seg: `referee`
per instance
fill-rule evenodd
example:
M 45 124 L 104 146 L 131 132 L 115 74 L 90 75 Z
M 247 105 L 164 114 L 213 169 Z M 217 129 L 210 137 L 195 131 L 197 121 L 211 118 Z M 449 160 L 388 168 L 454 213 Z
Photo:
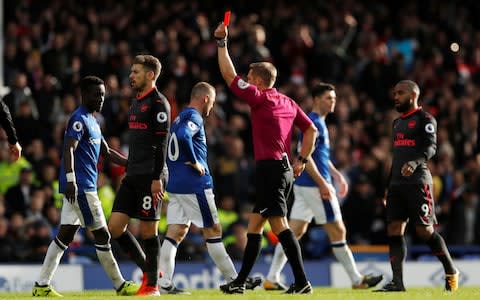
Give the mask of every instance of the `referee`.
M 248 104 L 251 109 L 253 143 L 256 166 L 256 204 L 249 219 L 247 243 L 241 269 L 236 279 L 220 287 L 224 293 L 243 293 L 245 289 L 245 282 L 261 250 L 261 236 L 264 225 L 268 219 L 273 231 L 278 237 L 292 268 L 295 280 L 286 293 L 291 294 L 303 294 L 312 293 L 312 288 L 306 277 L 299 244 L 289 227 L 286 216 L 287 210 L 286 201 L 291 191 L 294 177 L 300 175 L 304 168 L 308 158 L 313 150 L 317 130 L 311 121 L 297 104 L 290 98 L 280 93 L 273 87 L 277 75 L 277 71 L 274 65 L 268 62 L 251 63 L 246 82 L 237 75 L 227 49 L 228 29 L 222 22 L 215 30 L 214 35 L 217 41 L 219 68 L 224 79 L 234 94 Z M 303 132 L 302 149 L 292 168 L 289 158 L 293 124 Z

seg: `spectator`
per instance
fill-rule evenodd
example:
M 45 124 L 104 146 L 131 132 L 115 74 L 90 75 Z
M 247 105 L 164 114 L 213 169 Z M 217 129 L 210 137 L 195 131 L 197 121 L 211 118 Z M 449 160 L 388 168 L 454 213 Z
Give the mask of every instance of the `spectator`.
M 244 256 L 244 250 L 246 246 L 247 242 L 247 228 L 248 222 L 242 221 L 240 220 L 230 225 L 229 229 L 230 235 L 226 236 L 224 240 L 226 245 L 226 249 L 229 256 L 234 260 L 242 260 Z
M 26 216 L 26 212 L 28 207 L 30 206 L 32 193 L 35 189 L 33 182 L 33 178 L 34 174 L 32 169 L 28 167 L 23 167 L 20 172 L 19 183 L 16 185 L 8 189 L 5 195 L 6 210 L 6 214 L 9 218 L 16 212 Z
M 16 125 L 17 133 L 19 141 L 22 145 L 30 145 L 34 139 L 41 137 L 42 131 L 42 123 L 38 120 L 33 117 L 33 113 L 31 103 L 27 101 L 24 101 L 20 103 L 17 116 L 14 118 L 14 122 Z
M 17 260 L 16 253 L 15 240 L 11 238 L 8 234 L 9 220 L 4 217 L 0 215 L 0 262 L 5 263 L 11 262 Z
M 478 245 L 480 242 L 480 205 L 477 191 L 472 186 L 467 186 L 460 195 L 454 199 L 451 208 L 450 219 L 447 226 L 448 230 L 446 234 L 447 236 L 446 240 L 451 244 L 456 245 Z
M 23 73 L 18 73 L 15 78 L 14 84 L 10 92 L 5 96 L 4 100 L 10 109 L 13 117 L 17 117 L 20 116 L 20 106 L 25 102 L 29 103 L 31 107 L 31 111 L 33 119 L 38 120 L 39 116 L 38 110 L 30 88 L 27 81 L 27 76 Z

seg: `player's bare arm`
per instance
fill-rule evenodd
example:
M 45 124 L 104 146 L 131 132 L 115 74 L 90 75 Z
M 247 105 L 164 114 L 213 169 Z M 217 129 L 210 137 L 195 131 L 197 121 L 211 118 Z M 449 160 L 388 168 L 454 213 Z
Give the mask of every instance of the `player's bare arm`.
M 13 161 L 18 161 L 20 159 L 21 155 L 22 148 L 18 142 L 14 143 L 16 144 L 10 145 L 9 144 L 9 149 L 12 155 Z
M 348 184 L 344 177 L 333 164 L 330 159 L 329 164 L 330 172 L 333 178 L 338 185 L 339 189 L 338 193 L 340 197 L 344 197 L 347 195 L 348 191 Z
M 314 145 L 316 137 L 317 131 L 317 130 L 314 124 L 312 123 L 303 133 L 303 137 L 301 145 L 302 145 L 299 155 L 304 158 L 309 157 L 312 153 L 314 149 Z M 301 160 L 296 160 L 293 165 L 294 176 L 297 177 L 304 171 L 305 167 L 305 163 L 300 161 Z
M 401 171 L 402 176 L 407 177 L 411 176 L 414 172 L 415 171 L 415 167 L 414 163 L 410 162 L 407 162 L 402 166 Z
M 101 153 L 111 161 L 116 164 L 123 166 L 127 166 L 127 159 L 124 155 L 117 151 L 109 147 L 108 143 L 102 137 L 101 149 Z
M 195 163 L 189 162 L 185 162 L 185 164 L 190 166 L 197 171 L 200 175 L 200 176 L 204 176 L 205 174 L 205 170 L 204 166 L 197 161 Z
M 319 171 L 316 165 L 312 160 L 310 156 L 307 162 L 305 165 L 305 170 L 316 183 L 319 189 L 320 194 L 322 199 L 330 201 L 332 199 L 334 191 Z
M 164 187 L 162 181 L 159 179 L 153 179 L 151 185 L 151 189 L 152 197 L 157 200 L 163 200 L 164 194 Z
M 79 141 L 76 140 L 70 137 L 68 137 L 65 143 L 64 152 L 64 167 L 67 181 L 65 191 L 65 198 L 71 203 L 75 202 L 78 191 L 74 169 L 74 153 L 78 145 Z

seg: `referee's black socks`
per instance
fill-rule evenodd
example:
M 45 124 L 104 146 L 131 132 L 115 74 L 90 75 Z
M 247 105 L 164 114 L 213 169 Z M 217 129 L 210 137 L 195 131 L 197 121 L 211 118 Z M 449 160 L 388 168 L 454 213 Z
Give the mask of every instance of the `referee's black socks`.
M 291 266 L 295 279 L 295 283 L 300 286 L 304 286 L 307 282 L 306 276 L 305 274 L 303 262 L 301 254 L 301 250 L 298 242 L 293 233 L 290 229 L 285 229 L 287 230 L 282 231 L 278 236 L 280 242 Z
M 261 249 L 261 241 L 262 235 L 254 233 L 247 233 L 247 242 L 242 263 L 241 269 L 237 277 L 234 281 L 238 283 L 245 283 L 246 280 L 253 267 L 253 266 L 257 259 L 260 253 Z

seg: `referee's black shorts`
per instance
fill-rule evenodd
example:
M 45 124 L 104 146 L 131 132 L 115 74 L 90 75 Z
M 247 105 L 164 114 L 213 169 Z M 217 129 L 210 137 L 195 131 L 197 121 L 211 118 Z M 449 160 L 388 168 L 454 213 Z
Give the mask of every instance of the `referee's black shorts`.
M 292 190 L 293 183 L 294 179 L 292 167 L 290 166 L 287 156 L 282 160 L 262 160 L 256 162 L 255 184 L 256 192 L 256 202 L 253 211 L 255 213 L 260 213 L 265 218 L 273 216 L 287 216 L 287 201 Z

